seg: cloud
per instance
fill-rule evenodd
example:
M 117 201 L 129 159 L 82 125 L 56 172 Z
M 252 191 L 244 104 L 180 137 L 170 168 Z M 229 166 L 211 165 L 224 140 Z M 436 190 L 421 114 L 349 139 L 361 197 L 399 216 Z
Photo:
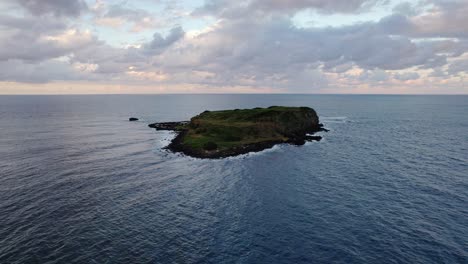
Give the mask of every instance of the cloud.
M 402 73 L 396 73 L 394 76 L 395 79 L 403 81 L 414 80 L 415 80 L 421 77 L 420 76 L 417 72 L 406 72 Z
M 154 33 L 152 40 L 142 44 L 137 47 L 117 48 L 101 42 L 96 42 L 82 49 L 74 51 L 70 61 L 74 63 L 89 63 L 97 66 L 95 73 L 115 77 L 120 74 L 124 74 L 130 71 L 136 72 L 147 71 L 160 71 L 160 69 L 152 65 L 157 63 L 154 57 L 162 53 L 174 45 L 185 37 L 185 31 L 179 26 L 171 29 L 165 38 L 158 32 Z
M 67 25 L 64 21 L 55 19 L 55 18 L 46 17 L 39 19 L 32 17 L 20 17 L 7 14 L 0 16 L 0 32 L 3 35 L 8 32 L 15 31 L 21 31 L 21 33 L 32 32 L 39 34 L 42 32 L 51 32 L 63 30 L 67 28 Z
M 23 82 L 42 82 L 80 79 L 106 83 L 137 84 L 191 85 L 213 89 L 220 87 L 243 87 L 247 89 L 266 89 L 273 91 L 304 92 L 331 90 L 337 87 L 370 87 L 374 85 L 383 88 L 397 84 L 421 85 L 425 82 L 451 82 L 455 76 L 462 76 L 467 73 L 468 35 L 466 28 L 466 16 L 468 4 L 464 1 L 423 1 L 419 4 L 400 4 L 393 8 L 393 13 L 381 19 L 333 27 L 298 27 L 293 21 L 294 13 L 305 10 L 314 10 L 322 16 L 339 13 L 349 16 L 368 11 L 379 5 L 386 5 L 386 1 L 357 0 L 345 1 L 304 0 L 270 1 L 257 0 L 241 1 L 209 1 L 194 11 L 192 19 L 199 19 L 199 15 L 213 15 L 216 22 L 208 26 L 187 32 L 180 26 L 174 26 L 170 23 L 159 24 L 151 11 L 125 4 L 106 5 L 99 1 L 90 8 L 92 18 L 78 17 L 89 8 L 77 1 L 65 1 L 72 5 L 65 7 L 61 1 L 47 0 L 43 8 L 34 6 L 41 1 L 19 1 L 21 7 L 27 11 L 23 17 L 14 12 L 0 17 L 0 65 L 8 70 L 0 74 L 0 80 Z M 109 37 L 108 33 L 98 36 L 103 25 L 137 31 L 141 28 L 151 29 L 154 34 L 143 38 L 133 37 L 128 46 L 124 47 L 110 44 L 101 38 Z M 82 20 L 93 24 L 99 29 L 94 31 L 78 28 Z
M 452 75 L 455 75 L 461 73 L 468 73 L 468 59 L 463 59 L 461 60 L 457 60 L 451 64 L 450 65 L 448 68 L 448 73 Z
M 323 65 L 325 70 L 345 64 L 349 68 L 352 64 L 364 69 L 398 70 L 416 66 L 422 66 L 442 60 L 453 47 L 449 45 L 441 45 L 441 41 L 415 42 L 404 36 L 393 36 L 389 35 L 375 24 L 368 23 L 337 28 L 297 28 L 287 19 L 272 18 L 271 20 L 255 21 L 224 21 L 211 31 L 199 35 L 195 38 L 181 43 L 177 46 L 177 51 L 170 49 L 161 55 L 160 60 L 168 62 L 167 66 L 171 67 L 192 68 L 203 71 L 213 71 L 220 75 L 231 75 L 236 73 L 240 76 L 255 75 L 256 80 L 267 79 L 273 75 L 293 77 L 295 72 L 312 68 L 318 68 Z
M 369 82 L 383 82 L 388 80 L 389 78 L 389 74 L 386 72 L 382 70 L 376 69 L 378 70 L 366 70 L 361 73 L 358 78 L 360 81 Z
M 26 34 L 12 34 L 12 36 L 7 36 L 4 40 L 0 42 L 0 61 L 13 59 L 17 59 L 31 61 L 41 61 L 47 59 L 57 58 L 66 55 L 75 50 L 82 48 L 95 42 L 95 40 L 89 33 L 76 30 L 68 30 L 60 34 L 54 35 L 46 35 L 38 36 Z
M 403 35 L 397 36 L 388 34 L 394 25 L 385 20 L 375 23 L 366 23 L 349 26 L 321 28 L 296 28 L 290 20 L 280 17 L 273 17 L 269 19 L 255 20 L 224 20 L 210 30 L 191 38 L 185 38 L 185 31 L 180 27 L 174 27 L 164 38 L 158 31 L 150 41 L 142 44 L 140 48 L 115 48 L 103 43 L 90 42 L 88 46 L 82 47 L 77 46 L 69 47 L 70 44 L 80 44 L 79 40 L 69 41 L 64 40 L 78 34 L 64 34 L 41 39 L 52 41 L 73 50 L 72 63 L 89 63 L 97 66 L 93 74 L 102 75 L 102 78 L 122 78 L 118 75 L 132 72 L 133 77 L 157 76 L 151 80 L 175 83 L 187 81 L 207 85 L 223 85 L 227 84 L 297 89 L 303 91 L 317 87 L 326 87 L 330 81 L 327 72 L 338 74 L 343 73 L 355 67 L 365 70 L 359 81 L 388 81 L 388 75 L 384 70 L 401 70 L 413 67 L 433 67 L 445 64 L 450 52 L 456 51 L 460 43 L 444 40 L 436 40 L 417 42 Z M 394 77 L 401 80 L 413 76 L 403 74 Z
M 52 14 L 56 16 L 65 16 L 76 17 L 88 9 L 86 2 L 83 0 L 17 0 L 16 2 L 21 6 L 32 14 L 38 16 L 48 14 Z
M 393 8 L 393 13 L 408 16 L 413 16 L 419 13 L 421 11 L 417 9 L 419 6 L 409 2 L 403 2 L 401 3 L 400 3 Z
M 144 49 L 149 53 L 160 53 L 173 44 L 184 37 L 185 33 L 185 31 L 179 26 L 172 28 L 169 32 L 169 33 L 165 38 L 159 33 L 158 32 L 154 33 L 153 38 L 150 42 L 144 45 Z
M 69 28 L 63 21 L 48 17 L 37 19 L 25 17 L 6 16 L 0 17 L 0 60 L 19 59 L 33 61 L 40 61 L 59 57 L 65 55 L 74 50 L 79 49 L 98 41 L 90 32 Z
M 240 18 L 245 18 L 246 16 L 265 15 L 293 14 L 302 10 L 315 10 L 322 13 L 348 13 L 364 11 L 380 3 L 385 3 L 385 1 L 377 0 L 349 0 L 345 1 L 339 0 L 249 0 L 239 1 L 217 0 L 209 0 L 201 7 L 196 9 L 193 13 L 195 15 L 212 15 L 231 19 Z
M 0 80 L 5 81 L 10 81 L 32 83 L 44 83 L 56 80 L 78 80 L 85 77 L 75 70 L 66 62 L 54 60 L 35 63 L 28 63 L 21 60 L 10 60 L 8 61 L 0 61 L 0 67 L 3 71 L 0 71 Z M 86 78 L 90 78 L 87 75 Z
M 414 26 L 414 30 L 418 36 L 427 37 L 453 37 L 468 38 L 468 31 L 466 25 L 468 25 L 468 2 L 460 0 L 453 0 L 449 1 L 433 1 L 434 6 L 427 11 L 419 15 L 414 16 L 409 19 Z
M 252 0 L 249 6 L 251 8 L 258 8 L 267 11 L 295 10 L 312 9 L 316 9 L 323 12 L 332 13 L 336 12 L 347 13 L 358 11 L 372 6 L 380 2 L 379 1 L 373 0 L 350 0 L 346 1 L 338 0 Z
M 122 4 L 116 4 L 108 6 L 100 2 L 92 8 L 96 16 L 95 21 L 98 25 L 110 27 L 117 29 L 128 24 L 131 26 L 130 31 L 137 32 L 150 29 L 155 27 L 159 27 L 164 26 L 165 22 L 164 21 L 155 19 L 156 16 L 145 10 L 137 8 L 129 8 Z

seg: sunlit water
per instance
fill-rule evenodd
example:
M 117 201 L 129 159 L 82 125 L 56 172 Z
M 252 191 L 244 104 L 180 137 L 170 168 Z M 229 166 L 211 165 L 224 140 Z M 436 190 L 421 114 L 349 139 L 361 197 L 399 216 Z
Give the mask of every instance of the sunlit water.
M 296 95 L 124 95 L 120 96 L 0 96 L 0 263 L 378 263 L 468 263 L 468 96 L 368 96 Z M 150 122 L 186 120 L 204 110 L 246 108 L 272 105 L 305 106 L 314 107 L 330 132 L 323 134 L 324 140 L 300 146 L 281 145 L 263 152 L 219 160 L 202 160 L 169 153 L 161 149 L 174 136 L 169 132 L 158 132 L 146 126 Z M 137 122 L 127 122 L 130 116 L 142 118 Z

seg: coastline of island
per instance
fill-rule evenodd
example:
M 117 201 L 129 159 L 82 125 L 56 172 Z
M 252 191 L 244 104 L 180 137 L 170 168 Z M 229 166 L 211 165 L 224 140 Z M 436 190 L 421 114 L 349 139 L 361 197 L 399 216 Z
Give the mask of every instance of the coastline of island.
M 267 108 L 239 109 L 215 111 L 206 111 L 194 117 L 190 121 L 168 122 L 153 123 L 148 126 L 157 130 L 176 131 L 177 135 L 165 149 L 178 153 L 182 153 L 188 156 L 199 158 L 217 159 L 245 154 L 251 152 L 256 152 L 271 148 L 278 144 L 302 145 L 309 141 L 319 141 L 323 137 L 314 135 L 316 132 L 327 131 L 319 121 L 318 114 L 310 107 L 294 107 L 272 106 Z

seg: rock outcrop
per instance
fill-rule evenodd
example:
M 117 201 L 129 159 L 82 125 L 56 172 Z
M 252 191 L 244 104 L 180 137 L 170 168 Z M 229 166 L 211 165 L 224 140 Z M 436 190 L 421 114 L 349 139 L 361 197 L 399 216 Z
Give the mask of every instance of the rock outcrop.
M 273 106 L 268 108 L 241 109 L 218 111 L 206 111 L 194 117 L 189 121 L 156 123 L 148 125 L 158 130 L 173 130 L 179 133 L 166 148 L 172 151 L 183 153 L 190 156 L 202 158 L 222 158 L 270 148 L 277 144 L 285 143 L 301 145 L 307 141 L 320 140 L 321 136 L 312 136 L 317 131 L 326 131 L 320 123 L 317 114 L 311 107 L 289 107 Z

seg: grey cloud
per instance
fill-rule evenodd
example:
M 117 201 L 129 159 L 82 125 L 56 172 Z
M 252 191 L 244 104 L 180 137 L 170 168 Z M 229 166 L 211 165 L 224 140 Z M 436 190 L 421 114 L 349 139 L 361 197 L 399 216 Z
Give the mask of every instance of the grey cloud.
M 18 4 L 30 12 L 31 14 L 36 15 L 52 14 L 56 16 L 68 16 L 75 17 L 80 15 L 84 11 L 88 9 L 86 2 L 83 0 L 17 0 Z
M 68 27 L 64 21 L 52 18 L 46 17 L 39 19 L 32 17 L 19 17 L 8 15 L 2 15 L 0 18 L 0 33 L 3 31 L 27 31 L 34 32 L 37 34 L 43 33 L 54 32 L 66 29 Z
M 71 62 L 76 63 L 87 63 L 99 65 L 96 71 L 97 74 L 110 75 L 117 75 L 127 71 L 129 66 L 137 64 L 148 60 L 148 57 L 138 57 L 136 53 L 132 53 L 133 49 L 127 49 L 115 48 L 101 42 L 99 45 L 90 46 L 88 47 L 74 52 L 74 56 L 71 58 Z
M 426 13 L 410 16 L 398 13 L 383 18 L 376 26 L 378 26 L 379 30 L 383 30 L 389 34 L 393 34 L 409 36 L 415 38 L 468 38 L 468 30 L 466 26 L 468 23 L 468 16 L 465 15 L 468 13 L 468 2 L 448 2 L 448 3 L 436 5 L 436 7 L 432 9 L 430 13 Z
M 19 59 L 33 61 L 38 61 L 62 56 L 72 51 L 83 47 L 97 41 L 96 39 L 86 35 L 80 35 L 82 32 L 76 31 L 70 42 L 65 43 L 53 38 L 67 33 L 67 26 L 63 21 L 47 17 L 39 19 L 28 17 L 16 17 L 7 15 L 0 17 L 0 60 Z
M 148 29 L 157 25 L 160 26 L 165 23 L 163 20 L 159 21 L 155 19 L 154 15 L 143 9 L 131 8 L 125 6 L 121 4 L 116 4 L 108 7 L 106 11 L 104 12 L 99 9 L 95 10 L 96 20 L 99 24 L 107 26 L 120 27 L 119 23 L 112 25 L 113 22 L 106 24 L 106 19 L 117 19 L 117 22 L 125 22 L 133 25 L 131 31 L 139 31 L 144 29 Z
M 325 62 L 323 65 L 323 69 L 328 72 L 339 73 L 343 73 L 353 68 L 354 64 L 355 63 L 343 61 L 342 59 L 337 59 L 339 60 Z
M 419 79 L 420 75 L 416 72 L 407 72 L 403 73 L 398 73 L 394 75 L 394 78 L 398 80 L 404 81 L 413 80 Z
M 287 8 L 286 13 L 305 8 L 314 8 L 329 12 L 348 12 L 361 10 L 376 1 L 274 1 L 253 0 L 248 2 L 214 1 L 205 5 L 205 11 L 224 17 L 212 29 L 193 37 L 186 37 L 182 27 L 173 27 L 166 36 L 156 32 L 150 41 L 141 44 L 141 48 L 117 48 L 93 38 L 84 42 L 71 42 L 66 45 L 45 41 L 43 36 L 59 34 L 67 28 L 59 19 L 46 21 L 54 16 L 44 16 L 34 25 L 34 19 L 20 19 L 13 17 L 0 17 L 0 61 L 2 67 L 16 68 L 30 73 L 21 78 L 21 74 L 12 72 L 0 76 L 4 80 L 46 81 L 55 78 L 89 78 L 126 80 L 128 71 L 162 72 L 171 77 L 166 82 L 183 83 L 193 83 L 215 86 L 240 85 L 298 89 L 295 91 L 305 91 L 309 88 L 329 86 L 328 74 L 345 76 L 347 71 L 354 67 L 363 69 L 364 73 L 352 80 L 364 82 L 383 82 L 392 77 L 399 80 L 412 80 L 421 77 L 415 72 L 390 74 L 385 70 L 424 69 L 431 68 L 444 69 L 448 66 L 448 74 L 457 74 L 468 69 L 466 62 L 456 59 L 468 51 L 468 42 L 464 37 L 467 31 L 460 24 L 451 24 L 446 21 L 463 22 L 464 17 L 450 18 L 441 14 L 460 14 L 451 4 L 435 3 L 437 13 L 432 22 L 427 16 L 413 13 L 405 5 L 398 8 L 398 13 L 377 21 L 338 27 L 316 28 L 298 28 L 292 22 L 289 15 L 280 11 Z M 60 73 L 56 62 L 50 64 L 50 59 L 68 55 L 70 62 L 98 65 L 96 71 L 79 75 Z M 137 20 L 143 13 L 110 8 L 107 15 Z M 52 74 L 41 78 L 41 74 L 47 75 L 45 68 L 50 66 Z M 435 27 L 421 27 L 428 24 L 442 25 Z M 463 2 L 456 5 L 463 10 Z M 258 7 L 251 11 L 246 7 Z M 438 38 L 442 36 L 451 37 L 447 39 Z M 290 6 L 283 6 L 287 2 Z
M 423 14 L 414 16 L 410 18 L 414 28 L 414 32 L 416 36 L 425 37 L 441 37 L 468 38 L 468 30 L 466 26 L 468 23 L 468 2 L 463 0 L 451 0 L 447 1 L 431 1 L 436 6 L 431 9 L 429 13 L 423 13 Z
M 363 71 L 359 76 L 358 79 L 365 82 L 369 81 L 374 82 L 381 82 L 385 81 L 389 79 L 389 75 L 384 71 L 380 70 L 365 70 L 367 71 Z
M 133 9 L 125 7 L 121 5 L 111 5 L 105 15 L 105 17 L 122 17 L 127 19 L 131 21 L 138 21 L 144 17 L 149 16 L 151 14 L 144 10 L 140 9 Z
M 377 22 L 370 22 L 348 26 L 321 28 L 296 28 L 289 19 L 282 16 L 264 17 L 260 19 L 250 17 L 242 19 L 227 19 L 220 22 L 213 30 L 200 35 L 193 40 L 184 41 L 175 49 L 169 48 L 156 58 L 157 65 L 169 72 L 188 70 L 206 71 L 215 74 L 208 81 L 214 84 L 241 83 L 245 80 L 261 85 L 292 87 L 292 83 L 301 79 L 300 83 L 313 83 L 313 81 L 298 77 L 309 74 L 318 80 L 318 75 L 311 74 L 313 69 L 320 69 L 326 72 L 343 73 L 355 66 L 366 70 L 360 81 L 383 81 L 389 78 L 384 70 L 400 70 L 412 67 L 427 68 L 439 67 L 447 64 L 447 58 L 458 57 L 468 50 L 465 41 L 432 38 L 415 41 L 414 36 L 419 35 L 408 16 L 394 15 Z M 417 78 L 414 74 L 410 75 L 404 74 L 395 76 L 401 79 Z
M 0 71 L 0 80 L 5 81 L 25 82 L 32 83 L 43 83 L 55 80 L 76 80 L 83 77 L 73 70 L 68 63 L 57 61 L 49 61 L 37 63 L 29 63 L 19 60 L 11 60 L 7 61 L 0 61 L 0 67 L 3 71 Z
M 464 59 L 466 60 L 459 60 L 455 61 L 449 65 L 448 69 L 448 73 L 452 75 L 455 75 L 459 73 L 468 73 L 468 59 Z
M 413 35 L 415 31 L 415 27 L 408 18 L 407 16 L 400 14 L 393 14 L 383 18 L 377 23 L 374 26 L 374 30 L 378 33 L 382 33 L 394 35 Z
M 74 51 L 97 42 L 97 39 L 86 33 L 70 30 L 67 20 L 63 16 L 77 16 L 85 6 L 79 7 L 68 1 L 21 1 L 7 2 L 6 6 L 16 11 L 18 6 L 27 10 L 29 12 L 14 12 L 0 15 L 0 69 L 0 80 L 4 81 L 27 82 L 37 83 L 58 80 L 84 78 L 84 75 L 77 74 L 68 62 L 53 59 L 59 57 L 69 55 Z
M 160 33 L 155 33 L 152 40 L 143 44 L 141 48 L 136 48 L 132 47 L 126 48 L 116 48 L 104 43 L 98 43 L 79 50 L 74 51 L 74 55 L 71 59 L 72 62 L 89 63 L 100 65 L 99 66 L 95 73 L 109 75 L 117 75 L 129 71 L 130 67 L 134 70 L 142 71 L 147 70 L 151 70 L 153 62 L 153 56 L 160 54 L 172 46 L 173 44 L 182 39 L 185 34 L 184 30 L 180 27 L 172 28 L 166 37 L 162 37 Z
M 239 1 L 219 0 L 207 0 L 203 6 L 195 10 L 194 14 L 208 14 L 234 18 L 234 14 L 243 17 L 260 12 L 264 14 L 290 14 L 299 11 L 310 9 L 325 13 L 357 13 L 367 11 L 376 6 L 385 6 L 390 2 L 387 0 L 350 0 L 346 1 L 340 0 L 243 0 Z M 415 21 L 415 23 L 421 23 L 420 26 L 435 26 L 436 31 L 442 27 L 448 27 L 452 30 L 460 31 L 466 23 L 467 19 L 465 15 L 468 9 L 468 3 L 464 0 L 421 0 L 419 1 L 412 1 L 402 2 L 393 8 L 393 13 L 396 14 L 411 17 L 418 17 L 419 21 Z M 423 13 L 431 4 L 434 7 L 429 9 L 429 13 Z
M 439 67 L 440 68 L 437 68 L 433 69 L 433 70 L 429 75 L 429 77 L 441 77 L 443 78 L 448 77 L 448 74 Z
M 173 44 L 185 36 L 185 31 L 179 26 L 176 27 L 172 28 L 169 33 L 165 38 L 159 33 L 155 33 L 152 40 L 144 46 L 144 48 L 148 53 L 157 54 L 155 53 L 160 53 Z
M 194 15 L 214 15 L 227 18 L 234 18 L 243 17 L 251 15 L 279 14 L 291 14 L 300 10 L 311 9 L 324 13 L 351 13 L 366 10 L 380 3 L 385 3 L 385 1 L 379 0 L 349 0 L 345 1 L 339 0 L 249 0 L 239 1 L 217 0 L 207 0 L 204 5 L 193 12 Z
M 390 36 L 381 32 L 376 32 L 373 24 L 364 24 L 339 28 L 305 29 L 296 28 L 287 20 L 272 19 L 271 21 L 258 23 L 250 21 L 234 22 L 236 23 L 226 22 L 218 29 L 200 36 L 197 42 L 199 46 L 187 48 L 194 48 L 201 53 L 201 65 L 219 64 L 223 67 L 237 68 L 241 65 L 253 65 L 264 70 L 280 71 L 293 65 L 305 65 L 318 62 L 338 64 L 352 62 L 364 68 L 371 69 L 375 68 L 386 69 L 400 69 L 414 66 L 423 65 L 441 56 L 436 54 L 435 46 L 438 42 L 425 43 L 421 44 L 413 42 L 408 38 Z M 215 43 L 207 46 L 203 43 Z
M 421 10 L 420 11 L 421 6 L 419 4 L 415 4 L 410 2 L 402 2 L 394 7 L 392 11 L 393 11 L 393 13 L 402 15 L 411 16 L 417 15 Z
M 100 2 L 91 9 L 94 15 L 94 21 L 100 26 L 105 26 L 117 29 L 122 29 L 122 27 L 129 29 L 130 32 L 138 32 L 146 30 L 162 29 L 177 25 L 184 20 L 186 13 L 183 8 L 177 1 L 157 1 L 161 6 L 161 10 L 156 10 L 152 8 L 145 9 L 138 5 L 133 4 L 137 1 L 132 2 L 128 1 L 121 1 L 120 3 L 107 5 L 103 2 Z
M 353 12 L 370 7 L 382 1 L 374 0 L 349 0 L 345 1 L 339 0 L 253 0 L 250 5 L 251 8 L 259 8 L 263 10 L 267 10 L 271 11 L 276 10 L 285 10 L 289 9 L 294 10 L 309 9 L 316 9 L 323 12 L 330 12 L 328 13 L 339 12 L 346 13 Z

